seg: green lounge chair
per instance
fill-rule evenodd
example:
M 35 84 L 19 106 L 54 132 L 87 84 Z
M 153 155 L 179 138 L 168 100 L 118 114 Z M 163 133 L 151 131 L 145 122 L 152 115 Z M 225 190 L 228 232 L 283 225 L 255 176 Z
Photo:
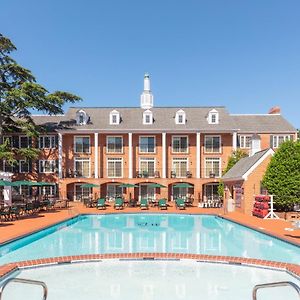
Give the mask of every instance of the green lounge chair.
M 176 209 L 179 209 L 177 208 L 181 209 L 185 209 L 186 206 L 184 200 L 182 199 L 176 199 L 175 201 Z
M 167 209 L 167 203 L 166 199 L 160 199 L 158 203 L 158 208 L 162 210 L 163 209 Z
M 98 208 L 96 209 L 106 209 L 106 207 L 105 198 L 99 198 L 97 201 L 96 207 Z
M 140 204 L 140 208 L 143 209 L 148 209 L 148 200 L 146 199 L 141 199 Z
M 116 198 L 115 201 L 114 208 L 117 209 L 123 209 L 124 207 L 124 203 L 123 199 L 119 198 Z

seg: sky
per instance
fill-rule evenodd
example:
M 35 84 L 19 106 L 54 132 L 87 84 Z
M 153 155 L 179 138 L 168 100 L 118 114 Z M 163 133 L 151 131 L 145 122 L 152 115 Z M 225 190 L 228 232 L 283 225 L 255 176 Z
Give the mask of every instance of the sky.
M 2 0 L 0 11 L 0 32 L 11 39 L 19 50 L 13 56 L 22 65 L 30 69 L 36 77 L 38 82 L 45 86 L 49 91 L 62 90 L 74 93 L 83 98 L 82 106 L 139 106 L 140 97 L 143 87 L 143 76 L 147 71 L 151 77 L 151 86 L 154 97 L 154 106 L 226 106 L 230 113 L 267 113 L 271 107 L 277 105 L 281 107 L 282 113 L 295 127 L 300 128 L 300 0 L 294 0 L 135 0 Z

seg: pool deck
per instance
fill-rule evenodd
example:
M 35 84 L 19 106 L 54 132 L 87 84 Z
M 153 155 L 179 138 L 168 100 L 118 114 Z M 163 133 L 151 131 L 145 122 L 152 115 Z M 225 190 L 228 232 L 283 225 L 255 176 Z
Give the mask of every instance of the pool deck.
M 70 207 L 66 209 L 59 209 L 47 211 L 43 211 L 33 216 L 25 217 L 15 221 L 4 222 L 0 223 L 0 245 L 20 237 L 34 232 L 71 218 L 81 214 L 98 214 L 121 213 L 169 213 L 192 214 L 208 214 L 217 215 L 229 220 L 249 227 L 254 229 L 274 236 L 300 246 L 300 229 L 294 230 L 285 230 L 288 228 L 292 228 L 291 223 L 284 220 L 265 220 L 235 212 L 225 214 L 223 208 L 208 208 L 188 207 L 184 210 L 180 210 L 175 208 L 173 203 L 171 203 L 167 210 L 160 210 L 156 207 L 151 207 L 147 210 L 142 210 L 139 208 L 130 208 L 126 207 L 122 210 L 115 210 L 112 205 L 108 206 L 106 210 L 99 210 L 95 208 L 86 208 L 80 203 L 71 203 Z
M 108 206 L 106 210 L 98 210 L 95 208 L 86 208 L 80 203 L 72 203 L 69 208 L 41 212 L 34 216 L 24 217 L 19 220 L 0 223 L 0 245 L 20 237 L 34 232 L 74 217 L 80 214 L 100 214 L 123 213 L 167 213 L 190 214 L 208 214 L 217 215 L 231 221 L 241 224 L 259 231 L 279 238 L 300 246 L 300 229 L 291 231 L 285 229 L 292 227 L 290 222 L 283 220 L 265 220 L 235 212 L 225 214 L 223 208 L 207 208 L 189 207 L 185 210 L 179 210 L 174 207 L 172 203 L 167 210 L 160 210 L 156 207 L 151 207 L 147 210 L 140 210 L 140 208 L 125 208 L 122 210 L 115 210 L 112 205 Z M 134 253 L 136 254 L 87 255 L 44 259 L 8 264 L 0 266 L 0 277 L 3 276 L 20 267 L 37 265 L 42 264 L 69 262 L 69 261 L 114 258 L 163 258 L 194 259 L 208 261 L 223 261 L 224 263 L 249 264 L 286 269 L 300 277 L 300 264 L 296 265 L 276 262 L 272 262 L 256 259 L 249 259 L 238 257 L 215 256 L 203 255 L 182 254 L 156 253 Z

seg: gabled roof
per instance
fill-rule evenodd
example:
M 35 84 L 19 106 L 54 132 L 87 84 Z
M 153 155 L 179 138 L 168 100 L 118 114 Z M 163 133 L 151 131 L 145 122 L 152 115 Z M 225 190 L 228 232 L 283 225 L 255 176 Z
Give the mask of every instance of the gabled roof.
M 293 133 L 297 130 L 280 114 L 276 114 L 250 115 L 245 114 L 243 115 L 231 115 L 232 120 L 235 124 L 235 128 L 239 129 L 240 133 L 245 133 L 249 132 L 254 133 L 271 133 L 275 132 L 278 133 Z
M 274 151 L 270 148 L 258 152 L 251 156 L 243 158 L 236 163 L 227 173 L 222 176 L 222 180 L 224 181 L 241 180 L 246 180 L 247 178 L 257 166 L 269 156 L 274 154 Z

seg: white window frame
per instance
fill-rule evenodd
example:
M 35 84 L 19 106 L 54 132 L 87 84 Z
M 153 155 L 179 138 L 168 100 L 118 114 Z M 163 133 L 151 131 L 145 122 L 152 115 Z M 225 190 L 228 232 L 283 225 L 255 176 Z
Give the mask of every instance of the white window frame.
M 23 148 L 21 146 L 21 138 L 27 138 L 27 147 L 25 148 L 30 148 L 29 141 L 29 137 L 25 135 L 20 135 L 19 138 L 19 148 Z
M 217 110 L 213 109 L 214 110 L 209 111 L 208 118 L 208 123 L 211 124 L 219 124 L 219 112 Z M 213 116 L 215 117 L 215 121 L 213 123 Z
M 107 157 L 106 162 L 106 172 L 107 178 L 123 178 L 123 158 L 117 157 Z M 109 176 L 109 170 L 108 165 L 110 161 L 122 162 L 121 163 L 121 176 Z M 116 173 L 115 171 L 114 173 Z
M 252 135 L 240 135 L 238 136 L 239 140 L 239 145 L 241 149 L 249 149 L 251 148 L 252 140 Z M 250 142 L 249 146 L 246 146 L 246 139 L 249 138 L 250 138 Z
M 186 174 L 189 170 L 189 158 L 183 157 L 173 157 L 172 160 L 172 172 L 175 172 L 176 176 L 176 178 L 187 178 L 187 174 Z M 183 176 L 179 176 L 183 174 L 177 174 L 176 169 L 174 167 L 174 163 L 175 161 L 180 162 L 186 162 L 186 171 L 184 175 Z M 180 168 L 180 173 L 182 173 L 181 166 Z
M 107 183 L 106 190 L 106 196 L 107 196 L 109 201 L 115 200 L 116 196 L 116 195 L 118 195 L 116 191 L 117 187 L 120 186 L 120 183 Z M 109 191 L 109 187 L 114 187 L 114 194 L 115 196 L 109 196 L 108 189 Z M 123 195 L 123 190 L 125 189 L 121 188 L 122 192 Z
M 55 173 L 56 169 L 56 161 L 54 160 L 39 160 L 39 173 L 47 174 L 51 174 Z M 53 171 L 48 172 L 42 171 L 42 168 L 44 168 L 45 162 L 49 162 L 51 166 L 52 163 L 53 165 Z
M 154 135 L 142 135 L 140 136 L 139 137 L 139 153 L 145 154 L 149 153 L 150 154 L 156 154 L 156 136 Z M 154 151 L 152 152 L 148 152 L 150 151 L 145 152 L 141 151 L 140 144 L 141 146 L 141 139 L 144 138 L 154 138 Z
M 150 157 L 140 157 L 139 160 L 139 172 L 141 173 L 142 171 L 141 166 L 141 162 L 152 162 L 154 163 L 154 167 L 153 176 L 151 176 L 149 175 L 148 178 L 153 178 L 155 177 L 156 167 L 156 158 Z M 148 165 L 147 166 L 147 170 L 148 174 L 149 174 Z
M 185 124 L 186 122 L 186 113 L 182 110 L 180 110 L 176 112 L 175 121 L 175 123 L 180 125 L 181 124 Z M 180 122 L 180 115 L 182 118 L 182 122 Z
M 118 154 L 122 154 L 124 153 L 123 140 L 123 136 L 109 135 L 107 136 L 106 137 L 106 153 L 110 154 L 114 154 L 114 153 Z M 121 143 L 122 147 L 120 152 L 114 151 L 109 151 L 108 144 L 108 139 L 111 138 L 121 138 Z
M 74 160 L 74 173 L 77 172 L 76 166 L 76 162 L 80 161 L 84 162 L 82 161 L 88 161 L 89 163 L 89 172 L 88 176 L 82 176 L 82 178 L 90 178 L 91 176 L 91 162 L 90 158 L 84 157 L 75 157 Z
M 143 112 L 143 124 L 145 125 L 149 125 L 153 124 L 153 112 L 149 110 L 147 110 Z M 147 117 L 149 117 L 149 122 L 145 122 L 147 121 Z
M 220 135 L 205 135 L 204 138 L 204 153 L 208 153 L 210 154 L 214 153 L 219 154 L 222 152 L 222 136 Z M 207 138 L 214 138 L 217 137 L 219 138 L 219 150 L 218 152 L 214 152 L 213 149 L 212 147 L 212 151 L 207 151 L 206 142 Z
M 90 154 L 91 152 L 91 140 L 90 136 L 86 135 L 77 135 L 75 136 L 74 137 L 74 141 L 73 139 L 74 145 L 74 153 L 78 153 L 78 154 L 82 153 L 83 154 Z M 84 151 L 78 152 L 76 150 L 76 138 L 88 138 L 89 140 L 89 151 L 87 152 L 82 152 Z M 83 149 L 83 146 L 82 147 Z
M 274 135 L 272 136 L 273 142 L 272 140 L 273 144 L 273 148 L 275 149 L 279 148 L 279 147 L 281 144 L 282 143 L 286 141 L 291 140 L 291 136 L 289 135 Z M 279 142 L 279 138 L 283 138 L 283 141 L 280 143 Z
M 57 147 L 56 140 L 56 136 L 54 135 L 40 135 L 39 138 L 39 149 L 53 149 Z M 45 138 L 50 138 L 50 147 L 46 148 L 45 145 Z M 43 139 L 43 145 L 41 145 L 41 139 Z
M 39 187 L 39 194 L 42 195 L 48 195 L 55 196 L 57 192 L 56 190 L 56 186 L 54 183 L 53 185 L 43 186 Z M 50 189 L 50 193 L 49 194 L 45 193 L 46 188 L 49 188 Z
M 27 161 L 25 160 L 19 160 L 18 164 L 19 162 L 19 173 L 29 173 L 30 171 L 30 167 L 28 159 Z M 22 163 L 27 163 L 27 167 L 28 171 L 22 171 Z
M 81 183 L 75 183 L 74 186 L 74 201 L 80 201 L 80 199 L 75 198 L 77 197 L 76 188 L 78 186 L 80 186 L 83 184 Z M 84 193 L 83 192 L 84 189 L 88 190 L 86 189 L 88 189 L 89 193 L 89 197 L 92 193 L 92 188 L 87 188 L 88 187 L 82 188 L 80 187 L 81 191 L 81 195 L 80 196 L 82 197 Z
M 120 113 L 118 111 L 114 110 L 110 112 L 109 121 L 110 125 L 116 125 L 120 124 Z M 114 122 L 114 118 L 115 116 L 116 120 Z
M 172 153 L 176 154 L 180 154 L 181 153 L 185 154 L 189 153 L 189 136 L 187 135 L 172 135 Z M 174 151 L 174 138 L 187 138 L 187 147 L 186 151 L 177 151 L 179 152 Z
M 87 114 L 84 110 L 80 109 L 82 110 L 77 111 L 76 116 L 76 121 L 77 125 L 86 125 L 88 121 L 89 118 Z M 80 118 L 81 119 L 82 116 L 82 122 L 81 122 Z
M 221 167 L 222 161 L 220 157 L 206 157 L 204 161 L 205 170 L 204 174 L 205 176 L 203 177 L 208 178 L 210 178 L 210 174 L 207 175 L 207 170 L 210 168 L 207 168 L 207 161 L 212 161 L 210 162 L 217 161 L 218 159 L 219 163 L 219 174 L 215 174 L 214 178 L 220 178 L 222 174 L 221 173 L 222 165 Z

